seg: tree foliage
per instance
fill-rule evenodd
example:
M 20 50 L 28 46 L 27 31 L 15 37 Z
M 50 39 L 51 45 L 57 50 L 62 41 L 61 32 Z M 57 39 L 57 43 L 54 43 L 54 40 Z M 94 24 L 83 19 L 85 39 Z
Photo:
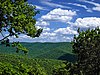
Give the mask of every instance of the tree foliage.
M 73 48 L 73 52 L 77 55 L 78 58 L 76 63 L 72 63 L 68 62 L 64 63 L 66 64 L 66 66 L 58 69 L 55 69 L 53 73 L 55 75 L 100 75 L 100 28 L 98 27 L 94 29 L 89 29 L 85 31 L 80 31 L 80 29 L 79 29 L 76 31 L 80 34 L 78 36 L 74 36 L 73 43 L 72 41 L 73 46 L 72 44 Z
M 89 29 L 85 31 L 80 31 L 78 28 L 78 33 L 80 34 L 76 37 L 77 36 L 74 36 L 73 45 L 73 49 L 74 53 L 76 53 L 78 57 L 78 61 L 77 59 L 79 69 L 82 70 L 83 74 L 84 75 L 99 75 L 100 73 L 100 28 L 98 27 L 94 29 Z
M 78 68 L 78 63 L 65 62 L 63 63 L 67 66 L 60 68 L 56 69 L 53 71 L 53 75 L 83 75 L 82 71 Z
M 26 1 L 28 0 L 0 0 L 0 32 L 3 38 L 0 38 L 0 40 L 2 44 L 6 44 L 6 46 L 10 46 L 9 41 L 9 37 L 15 36 L 14 37 L 18 38 L 20 34 L 24 34 L 33 38 L 35 37 L 39 37 L 41 32 L 42 32 L 42 29 L 37 29 L 35 26 L 36 23 L 35 16 L 38 12 L 35 8 L 35 6 L 33 6 L 29 5 Z M 6 34 L 8 35 L 5 35 Z
M 45 71 L 44 71 L 42 67 L 41 68 L 39 64 L 37 64 L 35 65 L 33 69 L 33 66 L 27 65 L 23 63 L 19 62 L 18 65 L 13 65 L 9 63 L 4 63 L 0 62 L 0 75 L 47 75 Z

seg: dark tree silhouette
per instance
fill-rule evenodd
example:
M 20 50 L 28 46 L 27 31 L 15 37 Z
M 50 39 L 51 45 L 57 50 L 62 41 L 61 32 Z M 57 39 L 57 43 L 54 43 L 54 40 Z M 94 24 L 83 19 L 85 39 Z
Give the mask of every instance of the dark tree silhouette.
M 89 29 L 85 31 L 82 31 L 78 30 L 79 35 L 78 36 L 77 38 L 75 35 L 73 42 L 73 49 L 74 53 L 76 53 L 78 57 L 77 63 L 78 61 L 78 66 L 80 69 L 81 71 L 82 69 L 83 75 L 100 75 L 100 28 L 98 27 L 94 29 Z

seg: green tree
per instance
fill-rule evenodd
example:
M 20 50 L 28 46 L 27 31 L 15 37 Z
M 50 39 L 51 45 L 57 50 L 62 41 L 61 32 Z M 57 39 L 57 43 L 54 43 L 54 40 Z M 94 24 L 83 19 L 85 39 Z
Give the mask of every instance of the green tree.
M 18 38 L 20 34 L 24 34 L 33 38 L 35 37 L 39 37 L 41 32 L 42 32 L 42 29 L 38 29 L 35 27 L 36 21 L 35 16 L 38 12 L 35 8 L 35 6 L 33 6 L 29 5 L 26 1 L 28 0 L 0 0 L 0 32 L 3 38 L 0 38 L 1 44 L 6 44 L 6 46 L 10 46 L 9 37 L 15 36 L 14 37 Z M 28 49 L 22 48 L 24 47 L 20 44 L 18 43 L 20 42 L 13 42 L 12 44 L 14 45 L 12 46 L 17 48 L 17 53 L 19 49 L 20 50 L 21 50 L 25 52 L 26 54 L 27 50 Z M 6 33 L 7 35 L 4 34 Z
M 66 62 L 62 62 L 67 66 L 56 69 L 53 70 L 53 75 L 83 75 L 82 71 L 78 68 L 78 63 Z
M 80 29 L 78 29 L 79 36 L 78 34 L 77 38 L 76 36 L 74 36 L 73 45 L 73 52 L 77 54 L 78 58 L 77 63 L 79 64 L 77 65 L 80 70 L 82 70 L 83 75 L 100 75 L 100 28 L 98 27 L 94 29 L 89 29 L 85 31 L 80 31 Z
M 98 27 L 94 29 L 89 29 L 85 31 L 80 31 L 80 29 L 79 29 L 76 31 L 80 34 L 78 36 L 74 36 L 74 38 L 72 44 L 73 48 L 73 52 L 77 55 L 78 59 L 77 57 L 77 61 L 76 63 L 66 62 L 65 64 L 66 66 L 55 70 L 53 71 L 53 75 L 100 75 L 100 28 Z

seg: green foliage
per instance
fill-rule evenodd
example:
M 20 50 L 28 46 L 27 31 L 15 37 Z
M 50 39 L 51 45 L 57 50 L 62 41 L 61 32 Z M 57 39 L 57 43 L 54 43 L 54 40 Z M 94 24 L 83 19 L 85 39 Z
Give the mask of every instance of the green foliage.
M 29 36 L 34 37 L 35 34 L 37 30 L 36 29 L 34 25 L 35 25 L 36 21 L 34 18 L 35 14 L 36 16 L 37 10 L 36 12 L 35 7 L 29 5 L 28 3 L 24 2 L 24 0 L 19 0 L 21 1 L 15 0 L 16 1 L 9 0 L 3 1 L 5 0 L 0 0 L 0 12 L 1 10 L 0 17 L 1 15 L 0 22 L 1 26 L 0 24 L 1 27 L 0 28 L 1 32 L 4 31 L 9 33 L 9 36 L 16 36 L 16 38 L 18 38 L 18 34 L 22 33 L 24 34 L 31 35 Z
M 27 57 L 36 58 L 41 58 L 45 59 L 43 58 L 50 59 L 54 59 L 65 60 L 69 61 L 74 62 L 76 61 L 76 57 L 73 53 L 72 55 L 72 50 L 71 46 L 73 46 L 69 43 L 71 42 L 54 43 L 24 43 L 26 42 L 20 44 L 24 46 L 29 50 L 27 55 L 29 56 Z M 16 51 L 15 53 L 16 49 L 17 48 L 9 47 L 5 47 L 5 45 L 0 45 L 0 52 L 3 53 L 12 54 L 16 54 Z M 20 54 L 18 55 L 23 55 L 23 54 L 19 49 L 20 53 L 19 53 L 16 55 Z
M 68 68 L 69 65 L 68 64 L 70 63 L 66 62 L 67 63 L 66 66 L 53 70 L 53 71 L 52 75 L 70 75 L 69 70 L 69 66 Z M 70 67 L 71 67 L 71 66 L 70 65 Z
M 5 63 L 7 63 L 13 66 L 14 67 L 10 67 L 14 69 L 12 70 L 18 71 L 20 71 L 18 69 L 16 70 L 16 67 L 20 67 L 20 64 L 23 64 L 25 69 L 28 69 L 32 67 L 33 70 L 37 70 L 37 72 L 38 72 L 41 73 L 39 72 L 43 73 L 44 71 L 44 75 L 46 74 L 47 75 L 52 75 L 52 71 L 55 69 L 57 69 L 65 66 L 66 65 L 62 62 L 64 61 L 57 60 L 43 59 L 37 59 L 27 58 L 27 56 L 21 56 L 10 54 L 5 54 L 1 53 L 3 54 L 0 53 L 0 62 L 5 64 L 6 65 Z
M 20 61 L 17 66 L 15 65 L 13 65 L 9 63 L 4 63 L 0 62 L 0 75 L 46 75 L 46 74 L 42 69 L 39 65 L 38 67 L 38 63 L 37 65 L 33 67 L 22 63 Z
M 72 43 L 73 45 L 73 52 L 77 54 L 76 55 L 78 56 L 77 62 L 76 63 L 66 62 L 65 61 L 66 66 L 64 67 L 59 68 L 54 70 L 53 73 L 53 75 L 99 75 L 100 73 L 100 53 L 99 55 L 100 51 L 100 28 L 98 27 L 94 29 L 89 30 L 91 29 L 89 29 L 85 31 L 80 31 L 80 29 L 78 29 L 78 30 L 79 35 L 77 36 L 78 37 L 74 36 L 74 39 Z
M 53 75 L 83 75 L 82 71 L 78 68 L 78 63 L 65 62 L 64 62 L 66 66 L 56 69 L 53 71 Z
M 12 47 L 16 47 L 17 51 L 16 49 L 17 54 L 21 49 L 25 54 L 29 51 L 28 50 L 27 48 L 22 46 L 23 45 L 18 42 L 13 42 L 12 45 Z
M 35 37 L 39 37 L 41 32 L 42 32 L 42 29 L 38 29 L 35 27 L 36 21 L 34 17 L 38 12 L 35 8 L 35 6 L 33 6 L 29 5 L 26 1 L 28 0 L 0 0 L 0 18 L 1 16 L 0 21 L 0 32 L 3 38 L 1 40 L 0 38 L 1 44 L 6 44 L 6 46 L 10 46 L 9 38 L 7 37 L 11 37 L 13 36 L 17 38 L 18 38 L 20 34 L 24 34 L 33 38 Z M 25 47 L 21 46 L 21 47 L 20 49 L 19 45 L 17 45 L 17 49 L 19 49 L 15 52 L 18 52 L 18 50 L 21 50 L 25 52 L 23 53 L 27 53 L 27 49 L 26 51 Z M 5 36 L 3 33 L 7 33 L 8 35 Z
M 78 30 L 79 35 L 76 37 L 75 35 L 73 42 L 73 49 L 74 53 L 76 53 L 78 57 L 78 62 L 77 60 L 78 64 L 78 67 L 81 71 L 82 69 L 83 75 L 99 75 L 100 73 L 100 28 L 98 27 L 94 29 L 89 30 L 91 29 L 85 30 L 87 31 L 82 31 Z

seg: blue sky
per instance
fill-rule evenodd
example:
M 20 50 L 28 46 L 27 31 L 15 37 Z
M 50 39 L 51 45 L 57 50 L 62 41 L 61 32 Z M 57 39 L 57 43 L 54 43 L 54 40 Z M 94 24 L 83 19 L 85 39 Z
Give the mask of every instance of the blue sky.
M 37 10 L 41 11 L 40 12 L 40 14 L 37 14 L 35 18 L 36 18 L 37 22 L 36 24 L 37 28 L 43 28 L 43 31 L 40 37 L 38 38 L 34 38 L 34 39 L 28 36 L 24 35 L 20 35 L 20 38 L 16 39 L 16 41 L 19 40 L 23 42 L 23 41 L 26 42 L 67 42 L 72 41 L 74 33 L 75 35 L 79 34 L 77 32 L 77 28 L 79 27 L 83 30 L 90 28 L 94 28 L 98 26 L 100 26 L 100 0 L 28 0 L 28 3 L 34 6 L 35 5 Z M 16 38 L 11 38 L 11 40 L 15 39 Z

